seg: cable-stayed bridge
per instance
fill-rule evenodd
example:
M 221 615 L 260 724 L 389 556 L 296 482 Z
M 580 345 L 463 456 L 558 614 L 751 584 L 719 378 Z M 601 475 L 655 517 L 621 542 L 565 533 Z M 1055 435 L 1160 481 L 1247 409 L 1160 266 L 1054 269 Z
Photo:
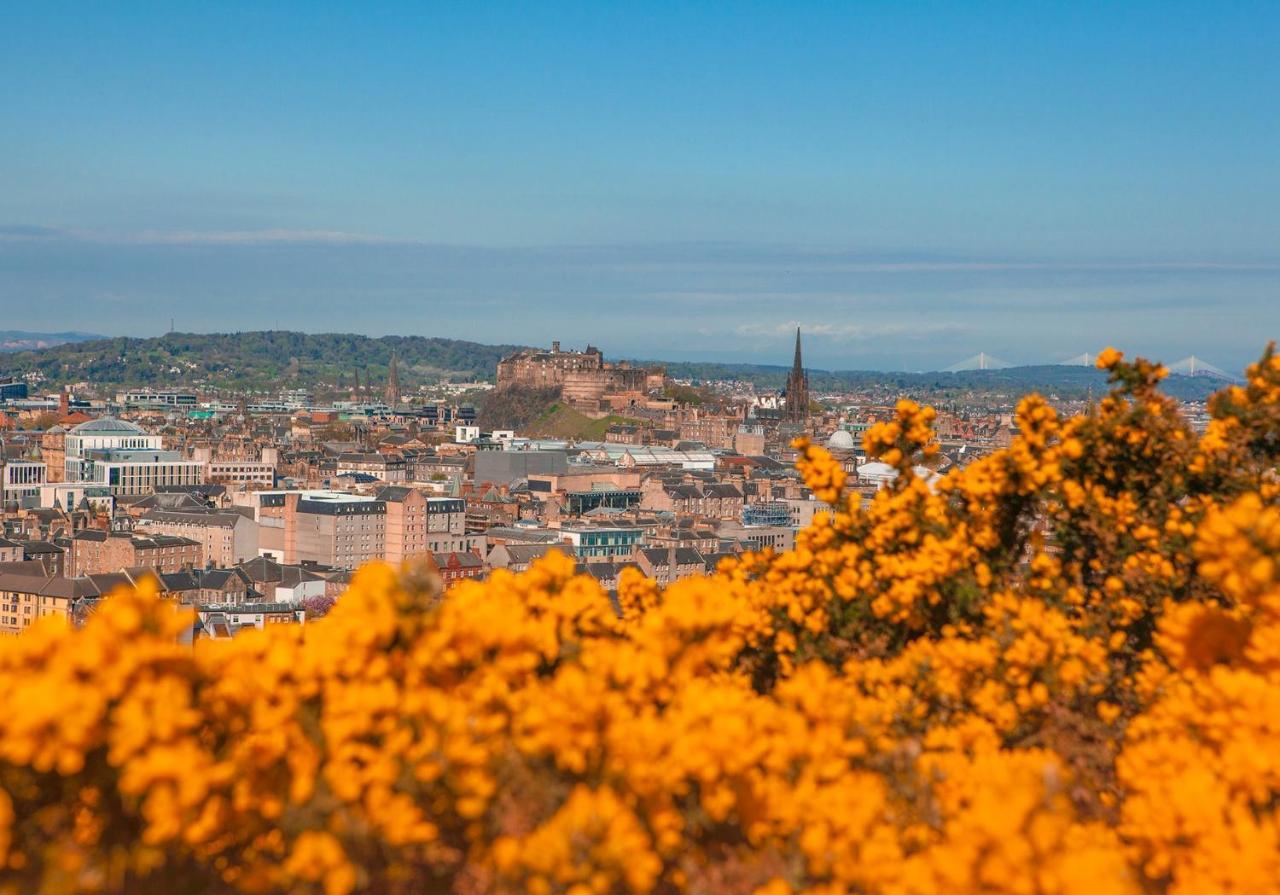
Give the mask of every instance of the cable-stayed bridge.
M 1177 373 L 1183 375 L 1213 378 L 1225 381 L 1235 382 L 1237 378 L 1216 366 L 1195 356 L 1191 355 L 1167 366 L 1171 373 Z
M 1006 369 L 1013 365 L 985 352 L 980 352 L 974 355 L 948 367 L 944 368 L 943 372 L 960 372 L 978 370 Z
M 1199 357 L 1192 355 L 1168 365 L 1169 372 L 1181 375 L 1202 378 L 1209 378 L 1226 382 L 1237 382 L 1238 377 Z M 942 372 L 962 372 L 1006 369 L 1017 366 L 986 352 L 980 352 L 943 369 Z M 1086 351 L 1068 358 L 1048 360 L 1040 363 L 1051 366 L 1070 366 L 1091 368 L 1095 366 L 1098 355 L 1093 352 Z M 1030 366 L 1038 365 L 1033 362 Z
M 1170 373 L 1196 377 L 1204 377 L 1233 382 L 1237 381 L 1237 377 L 1208 362 L 1193 355 L 1167 365 Z M 1058 365 L 1069 366 L 1092 366 L 1096 363 L 1097 355 L 1089 352 L 1085 352 L 1068 359 L 1054 362 Z

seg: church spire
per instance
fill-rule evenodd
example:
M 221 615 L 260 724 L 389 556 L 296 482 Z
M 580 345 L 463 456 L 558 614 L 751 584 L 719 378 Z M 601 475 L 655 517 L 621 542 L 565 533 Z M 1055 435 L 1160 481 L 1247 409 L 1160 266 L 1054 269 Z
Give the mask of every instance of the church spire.
M 809 401 L 808 380 L 802 363 L 801 339 L 800 328 L 797 326 L 794 361 L 792 369 L 787 380 L 785 405 L 786 417 L 790 422 L 803 423 L 807 420 L 809 408 Z

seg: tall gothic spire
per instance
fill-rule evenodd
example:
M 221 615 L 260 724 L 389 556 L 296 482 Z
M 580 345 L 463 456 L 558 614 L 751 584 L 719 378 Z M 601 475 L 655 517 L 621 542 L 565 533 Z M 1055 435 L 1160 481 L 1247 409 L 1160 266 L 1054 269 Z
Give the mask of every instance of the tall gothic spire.
M 802 360 L 800 328 L 797 326 L 794 361 L 793 366 L 787 381 L 785 407 L 787 419 L 792 422 L 802 423 L 806 421 L 809 409 L 809 396 L 807 375 L 804 369 Z

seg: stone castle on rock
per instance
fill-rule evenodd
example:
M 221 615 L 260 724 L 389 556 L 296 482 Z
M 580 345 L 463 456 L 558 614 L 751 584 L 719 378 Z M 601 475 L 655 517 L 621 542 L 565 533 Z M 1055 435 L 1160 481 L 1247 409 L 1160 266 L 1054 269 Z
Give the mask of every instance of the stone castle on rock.
M 618 403 L 616 399 L 627 396 L 643 396 L 663 388 L 665 381 L 665 370 L 661 367 L 635 367 L 624 361 L 614 363 L 606 362 L 599 348 L 588 345 L 584 351 L 563 350 L 556 340 L 549 351 L 541 349 L 526 349 L 504 358 L 497 366 L 497 387 L 558 388 L 565 402 L 578 409 L 597 411 Z

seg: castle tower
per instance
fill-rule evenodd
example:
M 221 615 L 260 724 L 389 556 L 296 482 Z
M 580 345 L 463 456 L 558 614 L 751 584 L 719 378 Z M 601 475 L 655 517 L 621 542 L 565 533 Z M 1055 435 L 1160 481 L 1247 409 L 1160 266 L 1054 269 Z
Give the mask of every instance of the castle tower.
M 807 420 L 810 402 L 807 376 L 802 361 L 800 328 L 797 327 L 793 367 L 788 376 L 785 403 L 785 416 L 788 421 L 802 423 Z
M 384 396 L 386 404 L 393 408 L 397 407 L 400 402 L 400 389 L 398 377 L 398 362 L 396 353 L 393 349 L 390 362 L 388 380 Z

